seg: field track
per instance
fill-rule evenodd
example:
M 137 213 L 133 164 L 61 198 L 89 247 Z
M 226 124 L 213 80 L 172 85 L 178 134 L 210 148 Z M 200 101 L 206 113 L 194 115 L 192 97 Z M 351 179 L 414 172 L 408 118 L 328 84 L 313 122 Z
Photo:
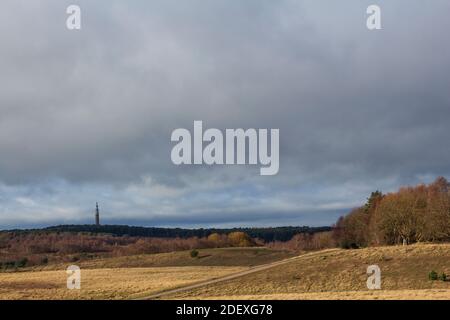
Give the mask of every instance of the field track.
M 248 270 L 243 271 L 239 272 L 229 275 L 209 280 L 204 281 L 178 288 L 163 291 L 139 298 L 138 300 L 148 300 L 159 299 L 163 297 L 183 292 L 217 283 L 235 279 L 241 277 L 254 273 L 262 271 L 278 266 L 286 264 L 298 259 L 320 255 L 330 252 L 337 251 L 340 249 L 329 249 L 316 252 L 308 253 L 304 254 L 294 257 L 266 264 L 253 267 Z

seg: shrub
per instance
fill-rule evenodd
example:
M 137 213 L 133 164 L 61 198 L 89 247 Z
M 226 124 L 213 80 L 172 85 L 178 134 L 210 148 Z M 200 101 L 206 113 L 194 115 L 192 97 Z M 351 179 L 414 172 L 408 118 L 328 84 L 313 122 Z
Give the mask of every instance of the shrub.
M 428 279 L 433 281 L 438 280 L 438 275 L 435 271 L 431 271 L 428 276 L 430 278 Z
M 15 267 L 18 268 L 22 268 L 26 266 L 28 262 L 28 259 L 27 258 L 23 258 L 15 262 Z
M 340 248 L 343 249 L 358 249 L 360 248 L 359 245 L 354 242 L 347 241 L 343 241 L 339 243 Z
M 199 253 L 198 251 L 194 249 L 195 250 L 191 250 L 190 253 L 191 258 L 197 258 L 199 254 Z
M 443 273 L 439 276 L 439 280 L 444 281 L 444 282 L 447 281 L 447 275 L 444 273 Z

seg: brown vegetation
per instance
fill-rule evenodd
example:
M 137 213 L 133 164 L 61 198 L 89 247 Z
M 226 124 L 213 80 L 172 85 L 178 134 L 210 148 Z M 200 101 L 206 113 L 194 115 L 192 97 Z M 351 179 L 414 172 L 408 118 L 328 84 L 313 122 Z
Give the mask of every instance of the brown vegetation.
M 284 264 L 235 279 L 200 288 L 195 289 L 164 298 L 183 298 L 194 299 L 217 298 L 223 299 L 246 298 L 258 299 L 268 297 L 275 299 L 283 298 L 292 299 L 303 298 L 307 299 L 309 294 L 314 299 L 326 298 L 335 299 L 344 299 L 349 294 L 348 299 L 371 299 L 384 298 L 388 299 L 430 297 L 430 292 L 441 292 L 440 296 L 450 300 L 450 281 L 429 281 L 429 273 L 433 270 L 439 273 L 450 274 L 450 244 L 414 244 L 406 247 L 400 246 L 393 246 L 373 247 L 355 250 L 331 249 L 308 253 L 289 260 Z M 377 290 L 368 290 L 367 285 L 367 267 L 374 264 L 379 266 L 381 270 L 381 286 L 383 293 Z
M 162 290 L 175 288 L 193 283 L 227 275 L 228 274 L 238 272 L 245 269 L 240 267 L 204 267 L 199 266 L 195 267 L 136 268 L 92 269 L 81 269 L 81 290 L 68 290 L 66 286 L 67 276 L 65 269 L 35 272 L 31 271 L 8 273 L 0 273 L 0 299 L 47 299 L 51 300 L 60 299 L 128 299 L 146 295 Z
M 207 239 L 194 237 L 186 239 L 176 238 L 151 238 L 103 235 L 76 233 L 25 233 L 3 232 L 0 235 L 0 270 L 11 270 L 19 268 L 58 262 L 73 262 L 100 257 L 112 257 L 171 252 L 207 248 L 230 247 L 249 247 L 257 245 L 249 236 L 242 232 L 233 232 L 228 235 L 211 234 Z
M 194 299 L 203 300 L 450 300 L 450 290 L 442 289 L 429 289 L 427 290 L 387 290 L 363 291 L 331 292 L 296 293 L 284 294 L 245 295 L 221 296 L 205 296 L 197 297 Z
M 282 250 L 289 250 L 297 252 L 305 251 L 318 250 L 336 247 L 336 241 L 333 235 L 333 232 L 321 232 L 312 234 L 307 233 L 303 233 L 295 235 L 291 240 L 285 242 L 277 241 L 269 243 L 265 246 L 275 249 Z
M 355 209 L 348 215 L 339 219 L 334 230 L 335 239 L 343 248 L 351 248 L 364 247 L 370 245 L 382 245 L 405 244 L 420 242 L 442 242 L 450 240 L 450 185 L 445 178 L 440 177 L 433 184 L 402 188 L 397 192 L 384 195 L 379 191 L 372 193 L 365 206 Z
M 366 248 L 357 250 L 330 249 L 306 254 L 290 258 L 289 253 L 265 248 L 237 248 L 199 249 L 199 259 L 192 259 L 188 251 L 146 255 L 117 257 L 90 260 L 77 263 L 82 269 L 82 279 L 81 290 L 66 290 L 66 264 L 33 267 L 24 272 L 8 272 L 0 273 L 0 299 L 120 299 L 144 297 L 170 289 L 178 288 L 247 271 L 256 260 L 265 265 L 269 262 L 285 259 L 283 263 L 234 279 L 168 296 L 163 298 L 216 299 L 392 299 L 450 299 L 450 281 L 430 281 L 429 272 L 434 269 L 439 273 L 450 273 L 450 244 L 416 244 L 407 247 L 395 246 Z M 382 272 L 382 291 L 369 291 L 366 286 L 367 274 L 367 265 L 378 264 Z

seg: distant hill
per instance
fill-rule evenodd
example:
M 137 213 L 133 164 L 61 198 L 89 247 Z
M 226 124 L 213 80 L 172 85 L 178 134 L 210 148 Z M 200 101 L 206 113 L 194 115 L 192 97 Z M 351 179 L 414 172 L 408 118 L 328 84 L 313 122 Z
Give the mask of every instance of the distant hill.
M 289 227 L 245 228 L 219 229 L 215 228 L 199 229 L 164 228 L 150 227 L 142 227 L 122 225 L 104 225 L 100 226 L 92 225 L 62 225 L 58 226 L 54 226 L 41 229 L 25 230 L 12 230 L 8 232 L 66 232 L 79 233 L 108 234 L 118 236 L 148 237 L 169 238 L 175 238 L 206 237 L 213 233 L 227 234 L 236 231 L 241 231 L 246 233 L 253 238 L 260 238 L 267 242 L 276 241 L 288 241 L 295 235 L 299 233 L 309 233 L 311 234 L 319 232 L 330 231 L 332 227 L 309 227 L 305 226 L 299 227 Z

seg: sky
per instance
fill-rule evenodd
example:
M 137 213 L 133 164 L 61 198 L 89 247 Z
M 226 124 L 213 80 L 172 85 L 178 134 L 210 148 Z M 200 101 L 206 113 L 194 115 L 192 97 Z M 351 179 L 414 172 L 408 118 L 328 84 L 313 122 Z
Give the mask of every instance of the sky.
M 238 227 L 242 226 L 331 225 L 339 216 L 364 203 L 371 191 L 393 192 L 401 186 L 432 182 L 437 176 L 450 177 L 450 44 L 448 40 L 450 3 L 446 0 L 421 1 L 417 0 L 372 1 L 294 0 L 160 0 L 144 1 L 94 0 L 3 0 L 0 14 L 0 229 L 27 228 L 63 224 L 93 223 L 95 203 L 99 201 L 102 223 L 178 227 Z M 259 176 L 259 166 L 175 166 L 171 160 L 171 133 L 178 128 L 192 129 L 194 120 L 202 120 L 206 128 L 276 128 L 280 130 L 280 170 L 276 176 Z M 81 7 L 82 30 L 68 30 L 66 8 L 73 3 Z M 382 30 L 368 30 L 366 8 L 377 3 L 381 9 Z

